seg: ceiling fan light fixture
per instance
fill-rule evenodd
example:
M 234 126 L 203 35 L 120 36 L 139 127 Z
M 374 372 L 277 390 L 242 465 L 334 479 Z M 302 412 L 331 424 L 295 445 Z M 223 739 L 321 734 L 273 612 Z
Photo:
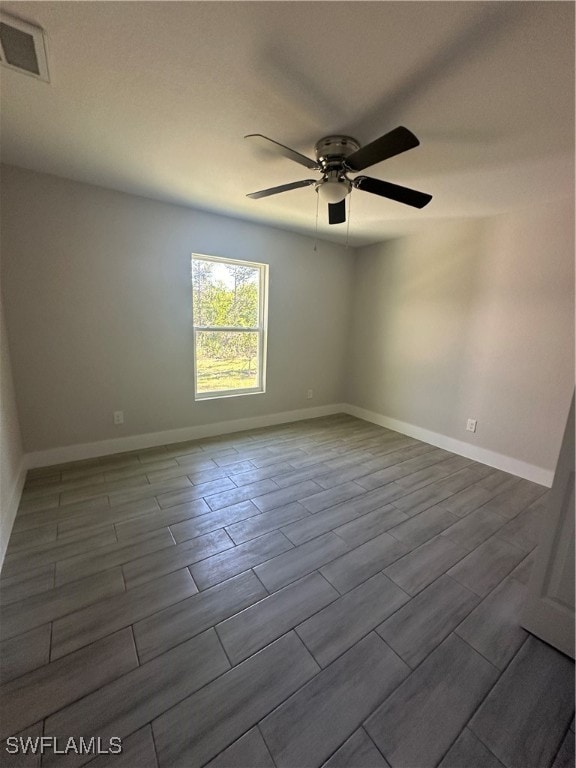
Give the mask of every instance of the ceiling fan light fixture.
M 325 203 L 332 204 L 338 203 L 345 199 L 350 191 L 351 187 L 350 183 L 347 181 L 334 180 L 330 179 L 328 180 L 324 180 L 318 184 L 316 190 L 320 197 Z

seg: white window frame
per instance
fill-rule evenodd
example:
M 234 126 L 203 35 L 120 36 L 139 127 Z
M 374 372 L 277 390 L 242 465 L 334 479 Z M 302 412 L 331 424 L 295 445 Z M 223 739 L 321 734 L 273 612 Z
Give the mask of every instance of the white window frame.
M 194 395 L 196 401 L 201 401 L 266 393 L 267 341 L 268 300 L 269 265 L 264 263 L 248 261 L 238 259 L 191 253 L 191 269 L 194 259 L 219 263 L 251 267 L 259 269 L 259 287 L 258 326 L 252 327 L 195 326 L 194 321 L 194 283 L 191 279 L 192 291 L 192 303 L 194 379 Z M 198 331 L 207 332 L 247 332 L 258 333 L 258 361 L 257 386 L 248 388 L 227 390 L 219 390 L 211 392 L 198 392 L 197 350 L 197 335 Z

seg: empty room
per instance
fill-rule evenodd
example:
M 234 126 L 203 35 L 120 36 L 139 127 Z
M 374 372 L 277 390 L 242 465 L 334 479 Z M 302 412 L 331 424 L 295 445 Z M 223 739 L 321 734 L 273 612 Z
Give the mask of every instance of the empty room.
M 0 436 L 0 765 L 17 768 L 574 768 L 574 2 L 154 1 L 6 1 L 0 12 L 1 431 Z

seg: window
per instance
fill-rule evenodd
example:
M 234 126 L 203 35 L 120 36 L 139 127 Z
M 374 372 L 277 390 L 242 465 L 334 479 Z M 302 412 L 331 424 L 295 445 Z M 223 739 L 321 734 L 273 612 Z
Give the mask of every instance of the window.
M 246 394 L 263 393 L 265 389 L 266 332 L 267 306 L 268 265 L 192 254 L 192 287 L 195 357 L 195 396 L 197 400 Z

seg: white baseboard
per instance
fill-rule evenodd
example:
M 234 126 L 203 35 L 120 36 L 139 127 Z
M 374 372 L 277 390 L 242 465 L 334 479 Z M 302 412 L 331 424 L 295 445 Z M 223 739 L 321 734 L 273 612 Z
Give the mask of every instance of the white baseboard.
M 551 487 L 554 476 L 554 471 L 550 470 L 477 446 L 404 422 L 346 403 L 342 408 L 345 413 L 401 433 L 427 443 L 504 471 L 547 487 Z
M 159 432 L 128 436 L 88 443 L 58 447 L 26 454 L 25 460 L 27 469 L 47 466 L 148 448 L 253 429 L 326 416 L 344 412 L 345 406 L 341 404 L 332 404 L 291 411 L 188 427 Z
M 2 566 L 6 550 L 16 515 L 19 506 L 26 475 L 26 457 L 23 455 L 18 471 L 17 475 L 7 507 L 7 511 L 2 517 L 0 524 L 0 569 Z
M 554 472 L 502 454 L 477 446 L 349 404 L 332 404 L 260 416 L 164 431 L 54 448 L 27 454 L 24 458 L 24 468 L 34 468 L 125 452 L 220 435 L 341 413 L 345 413 L 409 436 L 427 443 L 548 487 L 552 485 Z M 16 499 L 20 499 L 21 485 Z

